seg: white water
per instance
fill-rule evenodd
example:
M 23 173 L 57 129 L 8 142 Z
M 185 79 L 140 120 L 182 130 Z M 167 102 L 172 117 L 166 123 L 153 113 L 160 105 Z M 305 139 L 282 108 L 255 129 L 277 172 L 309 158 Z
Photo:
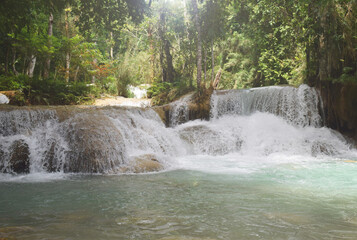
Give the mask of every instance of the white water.
M 212 118 L 218 118 L 223 115 L 248 115 L 255 112 L 268 112 L 282 117 L 289 122 L 298 125 L 306 126 L 310 125 L 316 127 L 322 126 L 322 120 L 320 113 L 321 102 L 318 94 L 314 88 L 311 88 L 306 85 L 301 85 L 299 88 L 274 86 L 269 87 L 256 88 L 245 90 L 216 91 L 213 95 L 211 101 L 212 110 L 211 111 Z
M 185 96 L 174 102 L 169 105 L 171 105 L 170 116 L 169 115 L 170 126 L 173 127 L 177 126 L 179 124 L 189 121 L 189 109 L 188 105 L 191 100 L 193 96 L 193 94 L 189 94 Z
M 140 99 L 147 98 L 147 90 L 143 88 L 142 89 L 139 85 L 139 87 L 136 87 L 131 85 L 130 84 L 129 89 L 134 95 L 134 98 Z M 146 86 L 144 87 L 149 87 L 147 86 Z

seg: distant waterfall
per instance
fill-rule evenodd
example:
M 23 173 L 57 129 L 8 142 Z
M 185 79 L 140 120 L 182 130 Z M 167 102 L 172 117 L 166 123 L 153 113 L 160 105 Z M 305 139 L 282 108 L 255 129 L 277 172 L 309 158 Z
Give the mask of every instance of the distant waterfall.
M 322 118 L 320 115 L 322 105 L 318 94 L 316 90 L 306 85 L 301 85 L 299 88 L 291 87 L 290 86 L 284 87 L 279 86 L 255 88 L 244 90 L 215 91 L 211 99 L 211 116 L 214 118 L 218 118 L 224 115 L 248 115 L 257 112 L 265 112 L 280 116 L 291 123 L 302 126 L 313 126 L 317 127 L 322 126 Z

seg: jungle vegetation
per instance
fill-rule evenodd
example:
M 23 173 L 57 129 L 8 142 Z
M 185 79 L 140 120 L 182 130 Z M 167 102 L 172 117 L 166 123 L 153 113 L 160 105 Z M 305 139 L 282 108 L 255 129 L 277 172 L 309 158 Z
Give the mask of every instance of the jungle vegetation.
M 152 97 L 156 97 L 156 104 L 162 104 L 194 89 L 199 90 L 209 87 L 218 72 L 221 76 L 218 88 L 225 89 L 242 88 L 284 84 L 297 85 L 304 83 L 316 85 L 322 82 L 357 83 L 357 0 L 279 0 L 275 1 L 261 0 L 15 0 L 2 0 L 0 6 L 0 91 L 14 90 L 18 92 L 15 99 L 17 104 L 78 104 L 105 93 L 130 97 L 127 85 L 151 84 L 149 92 Z

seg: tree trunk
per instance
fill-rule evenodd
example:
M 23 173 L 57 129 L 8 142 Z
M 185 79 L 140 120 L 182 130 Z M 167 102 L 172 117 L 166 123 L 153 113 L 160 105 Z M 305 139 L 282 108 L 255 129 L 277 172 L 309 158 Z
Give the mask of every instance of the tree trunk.
M 95 84 L 96 77 L 94 76 L 96 75 L 92 75 L 91 79 L 91 83 L 94 84 Z M 96 66 L 97 65 L 97 61 L 96 57 L 93 61 L 93 65 Z
M 211 46 L 211 54 L 212 66 L 211 81 L 215 80 L 214 79 L 214 69 L 215 65 L 214 56 L 214 43 L 212 39 Z
M 113 51 L 114 53 L 113 46 L 113 32 L 110 32 L 110 57 L 112 61 L 114 57 Z
M 77 68 L 75 72 L 74 78 L 74 82 L 77 82 L 78 72 L 79 74 L 79 68 L 81 67 L 77 66 Z
M 217 89 L 221 78 L 222 69 L 220 69 L 217 73 L 217 74 L 213 82 L 212 81 L 212 85 L 213 89 Z
M 197 32 L 197 88 L 199 89 L 201 88 L 202 68 L 202 50 L 201 33 L 201 29 L 199 20 L 198 11 L 197 0 L 192 0 L 194 18 Z
M 172 56 L 170 52 L 170 48 L 171 48 L 170 42 L 166 39 L 166 9 L 162 9 L 164 10 L 161 10 L 160 19 L 160 25 L 158 31 L 159 35 L 162 45 L 160 49 L 160 62 L 162 69 L 162 81 L 165 82 L 173 82 L 175 73 L 173 66 L 172 60 Z
M 150 78 L 152 83 L 155 76 L 155 53 L 154 42 L 152 34 L 152 28 L 151 24 L 149 24 L 148 29 L 148 36 L 150 48 L 150 54 L 151 70 L 151 74 Z
M 192 44 L 190 40 L 189 43 L 189 50 L 190 48 L 189 54 L 189 58 L 185 60 L 185 65 L 187 65 L 188 76 L 189 80 L 189 84 L 190 88 L 193 88 L 193 75 L 192 64 L 191 60 L 193 59 L 191 50 L 192 48 Z M 187 1 L 189 0 L 184 0 L 184 18 L 185 22 L 187 39 L 191 40 L 190 36 L 189 25 L 189 19 L 187 5 Z
M 65 69 L 66 67 L 65 79 L 68 84 L 70 77 L 70 47 L 68 43 L 68 46 L 66 54 L 66 58 L 65 60 L 66 64 Z M 69 41 L 69 24 L 68 15 L 68 11 L 66 11 L 65 14 L 65 30 L 67 41 Z
M 13 58 L 12 65 L 13 71 L 16 76 L 19 75 L 18 71 L 16 69 L 16 51 L 13 47 Z
M 6 53 L 5 62 L 5 75 L 9 74 L 8 73 L 8 71 L 9 59 L 10 49 L 7 45 Z
M 206 83 L 207 71 L 207 50 L 205 47 L 204 56 L 204 83 Z
M 165 51 L 167 67 L 167 81 L 169 82 L 173 82 L 174 80 L 174 75 L 175 73 L 172 61 L 172 56 L 170 52 L 170 43 L 167 39 L 165 42 Z
M 52 44 L 51 39 L 51 38 L 53 34 L 53 15 L 51 12 L 49 16 L 48 29 L 48 34 L 49 38 L 48 47 L 50 48 Z M 48 78 L 49 76 L 51 60 L 51 57 L 49 53 L 45 61 L 44 72 L 43 74 L 44 78 Z
M 36 63 L 36 59 L 37 59 L 35 55 L 33 53 L 30 58 L 28 66 L 27 74 L 31 79 L 33 76 L 33 75 Z

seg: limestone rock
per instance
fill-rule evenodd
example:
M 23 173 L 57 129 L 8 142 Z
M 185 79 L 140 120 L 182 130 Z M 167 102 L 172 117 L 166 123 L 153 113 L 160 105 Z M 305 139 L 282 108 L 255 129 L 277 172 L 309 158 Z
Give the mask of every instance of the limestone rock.
M 69 160 L 64 165 L 64 172 L 70 172 L 97 173 L 109 173 L 116 172 L 124 161 L 126 157 L 126 153 L 124 144 L 123 137 L 119 131 L 110 120 L 107 116 L 103 115 L 100 111 L 95 112 L 89 112 L 78 114 L 66 121 L 64 125 L 64 131 L 67 136 L 67 140 L 72 151 L 69 154 Z
M 204 125 L 197 125 L 185 127 L 179 130 L 180 138 L 185 141 L 192 147 L 193 153 L 198 154 L 223 155 L 232 152 L 237 151 L 241 149 L 242 141 L 238 134 L 232 134 L 232 135 L 229 141 L 226 136 L 219 132 Z
M 11 170 L 16 173 L 29 173 L 30 171 L 30 161 L 29 154 L 30 156 L 29 147 L 25 141 L 23 140 L 16 140 L 12 145 L 10 148 L 11 153 L 9 162 Z
M 1 93 L 0 94 L 0 104 L 8 104 L 9 102 L 9 100 L 7 96 Z
M 158 160 L 156 156 L 152 154 L 143 154 L 145 155 L 136 156 L 131 159 L 130 162 L 127 167 L 120 169 L 124 172 L 144 173 L 147 172 L 156 172 L 162 170 L 163 170 L 163 166 Z

